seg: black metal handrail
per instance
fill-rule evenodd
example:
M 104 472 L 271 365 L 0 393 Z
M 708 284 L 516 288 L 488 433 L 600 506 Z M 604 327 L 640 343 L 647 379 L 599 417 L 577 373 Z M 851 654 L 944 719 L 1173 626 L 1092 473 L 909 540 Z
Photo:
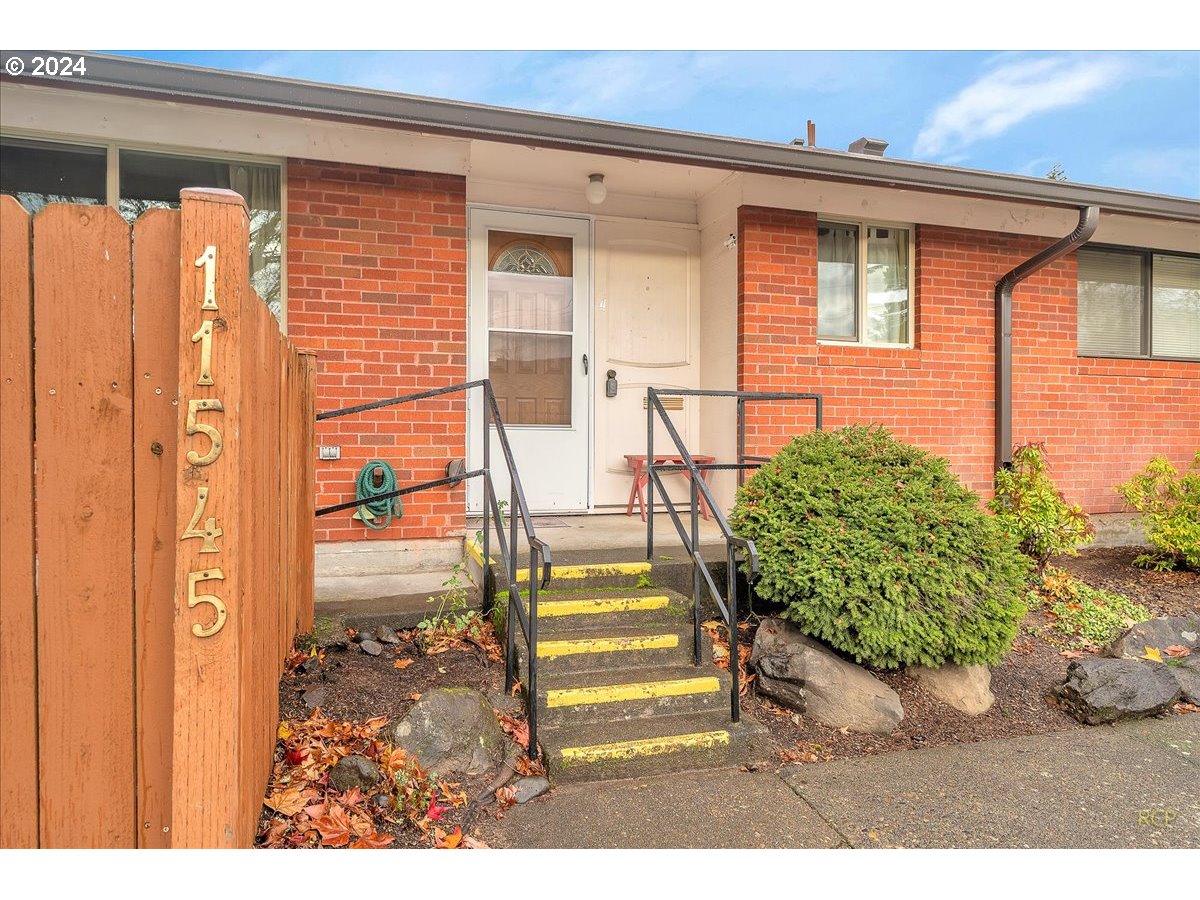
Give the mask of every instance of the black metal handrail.
M 731 683 L 731 715 L 733 723 L 740 721 L 740 703 L 737 588 L 736 573 L 739 553 L 745 554 L 751 582 L 759 572 L 758 553 L 753 541 L 735 535 L 701 473 L 713 470 L 738 470 L 740 487 L 746 470 L 756 468 L 768 458 L 745 455 L 745 402 L 759 400 L 813 400 L 815 404 L 815 425 L 818 431 L 823 427 L 823 400 L 820 394 L 781 392 L 725 391 L 690 389 L 661 389 L 647 387 L 647 560 L 654 557 L 654 487 L 661 492 L 666 509 L 692 562 L 693 572 L 693 612 L 694 664 L 701 664 L 701 619 L 700 608 L 702 587 L 707 589 L 728 627 Z M 737 399 L 737 432 L 738 462 L 734 464 L 696 464 L 660 400 L 659 396 L 732 397 Z M 723 597 L 700 550 L 699 527 L 699 503 L 701 495 L 716 521 L 726 544 L 726 593 Z M 690 535 L 663 484 L 660 473 L 687 471 L 690 484 Z M 682 463 L 657 464 L 654 449 L 654 418 L 656 413 L 664 425 Z
M 371 497 L 378 502 L 436 487 L 448 486 L 481 476 L 485 485 L 482 549 L 485 590 L 491 575 L 490 545 L 493 516 L 496 523 L 496 537 L 508 584 L 508 615 L 506 631 L 506 692 L 512 692 L 516 673 L 516 652 L 514 621 L 519 623 L 528 648 L 527 682 L 530 759 L 537 759 L 537 613 L 538 591 L 549 584 L 552 572 L 551 548 L 537 536 L 500 411 L 489 378 L 321 413 L 316 418 L 321 421 L 479 388 L 484 394 L 482 421 L 482 468 L 425 482 Z M 491 473 L 490 428 L 494 424 L 510 480 L 509 535 L 505 536 L 502 516 Z M 529 548 L 529 607 L 526 613 L 517 584 L 517 525 L 519 519 Z M 320 516 L 360 506 L 363 501 L 355 500 L 317 509 L 316 515 Z

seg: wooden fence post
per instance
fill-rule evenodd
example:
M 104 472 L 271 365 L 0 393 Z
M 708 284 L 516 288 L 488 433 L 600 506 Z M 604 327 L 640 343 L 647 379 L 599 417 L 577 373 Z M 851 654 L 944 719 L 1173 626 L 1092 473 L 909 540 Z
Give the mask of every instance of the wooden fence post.
M 197 189 L 181 192 L 179 360 L 179 439 L 176 461 L 178 499 L 175 575 L 175 716 L 172 758 L 172 847 L 246 847 L 240 773 L 243 748 L 240 678 L 247 596 L 242 586 L 251 573 L 243 571 L 242 542 L 244 484 L 240 460 L 244 406 L 242 354 L 259 348 L 244 346 L 243 322 L 249 301 L 258 302 L 251 293 L 248 268 L 248 215 L 243 198 L 231 191 Z

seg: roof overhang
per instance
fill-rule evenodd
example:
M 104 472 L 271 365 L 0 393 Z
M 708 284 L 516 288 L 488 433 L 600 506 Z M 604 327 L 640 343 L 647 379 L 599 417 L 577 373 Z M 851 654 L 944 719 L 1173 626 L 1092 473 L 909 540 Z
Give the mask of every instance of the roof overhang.
M 2 81 L 11 85 L 34 83 L 52 87 L 125 94 L 154 100 L 209 105 L 395 128 L 403 130 L 539 146 L 747 172 L 838 181 L 1000 199 L 1062 207 L 1100 206 L 1106 212 L 1200 223 L 1200 200 L 863 155 L 847 152 L 601 121 L 537 112 L 91 53 L 86 54 L 87 75 L 81 78 L 13 77 L 4 72 Z

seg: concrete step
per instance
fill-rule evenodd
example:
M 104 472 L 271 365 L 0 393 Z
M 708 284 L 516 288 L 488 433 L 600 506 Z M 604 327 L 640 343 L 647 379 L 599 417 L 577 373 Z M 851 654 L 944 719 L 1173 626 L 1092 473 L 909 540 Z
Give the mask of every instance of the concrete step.
M 575 723 L 539 728 L 539 741 L 545 753 L 545 762 L 551 778 L 556 783 L 613 779 L 688 770 L 739 765 L 755 761 L 767 753 L 767 730 L 747 716 L 738 724 L 731 723 L 728 708 L 718 711 L 637 718 L 617 722 Z
M 538 591 L 538 617 L 539 637 L 546 638 L 558 633 L 603 624 L 674 626 L 690 621 L 691 600 L 670 590 L 614 588 L 606 589 Z M 523 592 L 524 609 L 528 615 L 528 592 Z M 508 596 L 500 595 L 498 603 Z
M 565 673 L 625 671 L 666 666 L 683 666 L 693 663 L 693 631 L 690 623 L 668 624 L 617 624 L 610 620 L 585 627 L 564 629 L 547 636 L 539 632 L 537 649 L 539 677 Z M 518 627 L 517 646 L 520 672 L 527 672 L 527 649 Z M 711 661 L 711 638 L 701 633 L 701 662 Z
M 538 720 L 544 727 L 585 722 L 611 722 L 655 716 L 728 710 L 730 703 L 730 681 L 728 673 L 711 665 L 687 665 L 597 672 L 540 675 L 538 686 Z

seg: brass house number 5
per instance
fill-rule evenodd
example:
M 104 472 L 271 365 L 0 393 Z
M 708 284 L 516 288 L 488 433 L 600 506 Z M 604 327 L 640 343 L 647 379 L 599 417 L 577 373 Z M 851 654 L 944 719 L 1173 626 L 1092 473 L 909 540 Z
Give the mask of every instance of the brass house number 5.
M 188 400 L 185 430 L 188 436 L 202 435 L 210 441 L 207 451 L 202 454 L 195 449 L 187 450 L 186 459 L 193 467 L 211 466 L 222 455 L 223 443 L 219 428 L 197 420 L 202 412 L 223 413 L 224 407 L 219 398 L 198 398 Z M 211 606 L 216 618 L 209 626 L 193 623 L 191 632 L 198 637 L 210 637 L 221 631 L 227 620 L 227 610 L 221 598 L 214 594 L 198 593 L 197 584 L 206 581 L 223 581 L 226 577 L 221 567 L 215 567 L 189 572 L 187 578 L 187 600 L 189 609 L 202 605 Z M 197 490 L 197 501 L 192 517 L 179 540 L 197 539 L 201 541 L 200 554 L 216 554 L 221 552 L 215 540 L 223 534 L 214 517 L 204 517 L 211 487 L 201 485 Z M 196 384 L 202 386 L 216 385 L 212 375 L 212 353 L 214 338 L 214 319 L 202 317 L 199 330 L 191 338 L 192 344 L 200 343 L 200 356 Z M 195 261 L 195 267 L 204 269 L 204 292 L 201 311 L 217 311 L 216 278 L 217 247 L 209 244 Z

